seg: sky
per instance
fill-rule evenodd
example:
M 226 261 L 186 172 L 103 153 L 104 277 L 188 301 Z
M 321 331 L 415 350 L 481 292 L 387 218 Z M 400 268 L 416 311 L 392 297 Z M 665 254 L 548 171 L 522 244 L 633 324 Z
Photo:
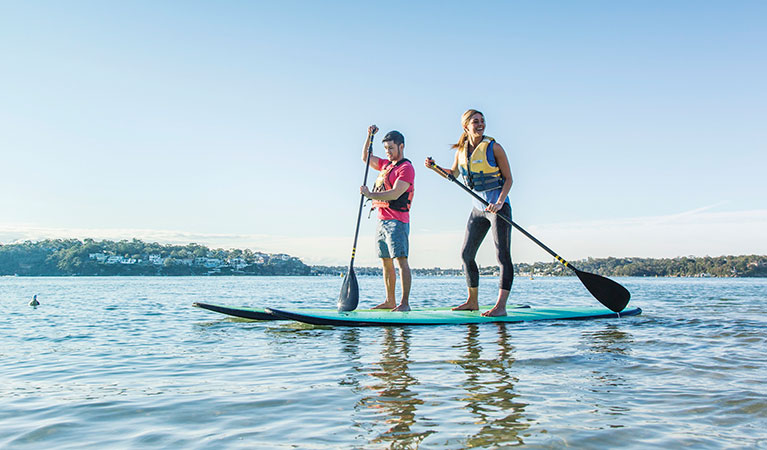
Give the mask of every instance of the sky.
M 256 1 L 0 2 L 0 232 L 0 244 L 49 238 L 141 239 L 163 243 L 198 243 L 217 248 L 242 248 L 295 255 L 308 264 L 345 265 L 350 257 L 365 166 L 359 157 L 369 124 L 401 131 L 406 139 L 405 155 L 416 165 L 415 196 L 411 213 L 411 267 L 460 267 L 460 248 L 472 200 L 462 191 L 422 166 L 428 155 L 442 165 L 450 165 L 463 111 L 473 107 L 485 113 L 487 130 L 508 151 L 514 182 L 510 195 L 514 221 L 566 259 L 767 254 L 767 26 L 767 3 L 759 1 L 502 1 L 464 2 Z M 373 244 L 375 219 L 364 210 L 355 265 L 378 266 Z M 550 256 L 516 231 L 511 242 L 516 262 L 552 261 Z M 479 252 L 480 265 L 496 264 L 490 237 Z M 383 156 L 380 140 L 373 153 Z

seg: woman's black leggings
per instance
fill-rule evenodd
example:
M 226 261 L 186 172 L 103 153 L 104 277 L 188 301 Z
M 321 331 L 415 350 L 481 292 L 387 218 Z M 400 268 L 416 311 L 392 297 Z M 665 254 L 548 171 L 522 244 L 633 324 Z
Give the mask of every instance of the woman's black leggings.
M 511 225 L 499 217 L 501 214 L 511 220 L 511 208 L 507 202 L 497 214 L 492 213 L 473 208 L 468 220 L 462 252 L 463 265 L 468 287 L 479 287 L 479 269 L 476 263 L 475 258 L 478 250 L 489 229 L 492 228 L 497 258 L 500 265 L 500 289 L 510 290 L 513 282 L 513 266 L 511 258 Z

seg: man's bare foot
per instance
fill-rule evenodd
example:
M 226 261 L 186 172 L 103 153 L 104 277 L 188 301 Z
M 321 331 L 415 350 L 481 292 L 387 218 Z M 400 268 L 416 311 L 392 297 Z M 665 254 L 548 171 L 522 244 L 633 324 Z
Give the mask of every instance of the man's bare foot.
M 410 306 L 407 304 L 400 304 L 400 305 L 392 309 L 392 311 L 406 312 L 411 310 Z
M 451 309 L 451 310 L 455 311 L 462 310 L 475 311 L 479 309 L 477 302 L 467 301 L 462 304 L 458 306 Z
M 386 301 L 382 303 L 370 309 L 392 309 L 396 307 L 396 302 L 392 302 Z
M 497 317 L 506 316 L 507 314 L 505 307 L 501 307 L 495 306 L 492 308 L 482 313 L 481 315 L 485 317 Z

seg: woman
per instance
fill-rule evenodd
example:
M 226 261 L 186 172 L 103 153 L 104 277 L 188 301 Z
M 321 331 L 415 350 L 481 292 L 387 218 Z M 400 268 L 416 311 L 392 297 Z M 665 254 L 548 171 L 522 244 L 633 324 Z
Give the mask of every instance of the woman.
M 512 178 L 508 159 L 504 150 L 493 138 L 484 135 L 485 127 L 484 114 L 471 108 L 462 115 L 463 133 L 457 143 L 452 146 L 456 149 L 455 157 L 451 168 L 447 169 L 436 166 L 431 158 L 427 158 L 425 162 L 426 167 L 440 170 L 442 174 L 451 173 L 455 176 L 462 175 L 465 184 L 476 192 L 489 203 L 486 207 L 476 199 L 468 220 L 462 252 L 463 265 L 468 287 L 468 300 L 452 310 L 475 310 L 479 309 L 478 298 L 479 270 L 475 260 L 476 254 L 489 229 L 492 229 L 498 262 L 501 269 L 499 295 L 493 308 L 483 313 L 483 316 L 506 316 L 506 304 L 513 280 L 513 267 L 511 257 L 511 225 L 497 216 L 500 214 L 511 220 L 511 207 L 508 197 L 512 184 Z

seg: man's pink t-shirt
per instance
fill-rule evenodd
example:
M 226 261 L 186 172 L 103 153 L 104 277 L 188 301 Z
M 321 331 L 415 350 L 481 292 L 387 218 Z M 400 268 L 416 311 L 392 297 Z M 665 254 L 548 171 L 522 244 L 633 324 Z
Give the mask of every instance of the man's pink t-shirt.
M 410 184 L 406 192 L 414 192 L 414 182 L 415 172 L 411 163 L 407 161 L 401 164 L 390 171 L 387 177 L 390 185 L 393 186 L 398 179 L 401 179 Z M 396 211 L 387 207 L 382 208 L 378 208 L 378 216 L 380 220 L 398 220 L 404 223 L 409 223 L 409 212 Z M 377 170 L 381 171 L 391 164 L 391 161 L 381 158 Z

